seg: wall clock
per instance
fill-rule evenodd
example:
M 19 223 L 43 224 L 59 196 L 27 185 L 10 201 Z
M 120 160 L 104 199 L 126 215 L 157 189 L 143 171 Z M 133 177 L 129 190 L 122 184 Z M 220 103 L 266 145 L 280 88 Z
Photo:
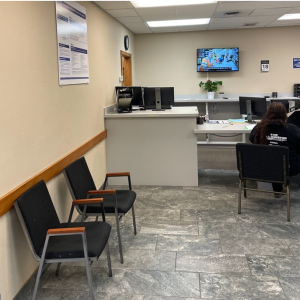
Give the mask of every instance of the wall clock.
M 126 52 L 129 48 L 129 38 L 127 34 L 124 38 L 124 45 Z

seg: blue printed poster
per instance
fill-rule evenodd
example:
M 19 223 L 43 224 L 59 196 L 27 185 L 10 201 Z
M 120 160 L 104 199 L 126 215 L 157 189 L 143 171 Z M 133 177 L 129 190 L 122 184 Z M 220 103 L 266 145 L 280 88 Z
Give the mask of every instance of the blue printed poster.
M 60 85 L 89 83 L 89 74 L 88 51 L 87 34 L 86 11 L 84 7 L 75 2 L 67 1 L 57 1 L 56 6 L 57 38 L 58 48 L 59 84 Z
M 300 68 L 300 58 L 293 58 L 293 68 Z

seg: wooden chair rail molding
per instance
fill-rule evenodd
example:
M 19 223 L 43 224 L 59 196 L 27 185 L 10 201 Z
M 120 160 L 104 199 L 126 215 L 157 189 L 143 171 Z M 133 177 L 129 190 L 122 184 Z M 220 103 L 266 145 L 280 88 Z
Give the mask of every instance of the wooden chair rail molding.
M 107 131 L 105 130 L 100 133 L 68 154 L 28 180 L 17 187 L 0 198 L 0 217 L 9 211 L 13 206 L 13 202 L 22 194 L 38 182 L 42 180 L 48 181 L 59 174 L 64 168 L 79 158 L 88 151 L 107 137 Z

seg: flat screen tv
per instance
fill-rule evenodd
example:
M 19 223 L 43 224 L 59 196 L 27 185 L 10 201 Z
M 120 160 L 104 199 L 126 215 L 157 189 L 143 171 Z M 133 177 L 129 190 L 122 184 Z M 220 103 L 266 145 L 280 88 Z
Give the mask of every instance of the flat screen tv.
M 239 71 L 239 48 L 235 47 L 236 48 L 213 48 L 197 49 L 197 72 L 226 72 Z

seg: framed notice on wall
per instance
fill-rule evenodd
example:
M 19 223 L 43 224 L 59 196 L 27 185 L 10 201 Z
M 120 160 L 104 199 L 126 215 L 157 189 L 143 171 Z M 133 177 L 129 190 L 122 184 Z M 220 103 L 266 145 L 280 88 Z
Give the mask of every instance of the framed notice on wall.
M 56 4 L 57 39 L 58 53 L 59 79 L 59 85 L 80 84 L 85 83 L 89 83 L 89 72 L 88 51 L 87 34 L 86 13 L 86 9 L 82 6 L 75 2 L 65 1 L 57 1 Z

